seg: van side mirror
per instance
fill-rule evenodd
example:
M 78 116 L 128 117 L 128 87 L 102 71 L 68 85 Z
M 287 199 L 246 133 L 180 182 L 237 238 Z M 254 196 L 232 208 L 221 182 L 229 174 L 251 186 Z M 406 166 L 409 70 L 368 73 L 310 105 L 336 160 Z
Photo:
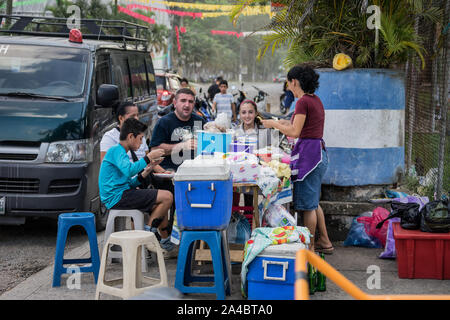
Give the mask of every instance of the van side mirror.
M 117 86 L 115 85 L 107 84 L 103 84 L 98 88 L 97 95 L 97 104 L 103 107 L 112 107 L 116 104 L 119 99 L 119 91 Z

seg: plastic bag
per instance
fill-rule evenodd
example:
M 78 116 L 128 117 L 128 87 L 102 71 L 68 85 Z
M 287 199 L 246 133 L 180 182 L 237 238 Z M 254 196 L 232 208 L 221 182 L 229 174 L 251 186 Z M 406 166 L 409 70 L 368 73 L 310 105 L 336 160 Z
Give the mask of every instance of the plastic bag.
M 396 218 L 390 219 L 388 223 L 387 234 L 386 243 L 384 251 L 380 254 L 379 258 L 396 258 L 395 240 L 393 236 L 393 228 L 392 223 L 396 222 L 400 222 L 400 218 Z
M 376 227 L 380 222 L 385 220 L 389 215 L 389 211 L 381 207 L 376 207 L 373 211 L 371 216 L 365 217 L 361 217 L 357 218 L 357 221 L 364 224 L 365 230 L 367 234 L 371 237 L 377 238 L 380 242 L 383 248 L 386 244 L 386 240 L 387 230 L 388 224 L 384 224 L 379 228 Z
M 391 214 L 377 225 L 377 228 L 381 228 L 385 221 L 392 218 L 396 217 L 400 217 L 400 224 L 402 228 L 410 230 L 414 230 L 419 228 L 420 224 L 420 210 L 419 212 L 420 205 L 417 203 L 413 203 L 391 202 Z
M 422 232 L 426 232 L 445 233 L 450 232 L 450 203 L 448 199 L 440 200 L 432 201 L 428 203 L 424 206 L 420 212 L 421 217 L 420 224 L 420 229 Z
M 382 247 L 380 242 L 377 238 L 369 236 L 366 232 L 364 224 L 357 221 L 358 218 L 370 216 L 372 215 L 372 212 L 366 212 L 360 216 L 353 219 L 349 232 L 346 239 L 343 244 L 345 246 L 358 246 L 370 248 L 380 248 Z
M 233 243 L 244 244 L 250 239 L 251 233 L 251 227 L 249 221 L 245 217 L 238 213 L 234 212 L 230 220 L 230 223 L 227 229 L 227 238 L 229 243 Z
M 296 225 L 295 218 L 286 210 L 284 206 L 280 205 L 275 205 L 271 204 L 267 209 L 264 214 L 264 218 L 267 223 L 269 227 L 297 226 Z

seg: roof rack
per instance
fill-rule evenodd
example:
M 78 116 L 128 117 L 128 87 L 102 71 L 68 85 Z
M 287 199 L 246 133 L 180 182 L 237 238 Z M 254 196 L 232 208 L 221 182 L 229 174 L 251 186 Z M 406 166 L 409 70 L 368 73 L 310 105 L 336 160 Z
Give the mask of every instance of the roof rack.
M 133 23 L 121 20 L 85 19 L 80 19 L 80 24 L 84 39 L 104 40 L 117 41 L 121 41 L 125 48 L 128 41 L 134 43 L 137 49 L 140 43 L 146 50 L 148 44 L 147 33 L 150 31 L 148 27 Z M 8 15 L 0 14 L 0 27 L 4 21 L 11 20 L 9 28 L 0 28 L 0 33 L 28 35 L 33 36 L 64 37 L 68 37 L 70 31 L 67 25 L 68 18 L 34 16 L 16 15 Z M 49 29 L 56 31 L 48 31 Z

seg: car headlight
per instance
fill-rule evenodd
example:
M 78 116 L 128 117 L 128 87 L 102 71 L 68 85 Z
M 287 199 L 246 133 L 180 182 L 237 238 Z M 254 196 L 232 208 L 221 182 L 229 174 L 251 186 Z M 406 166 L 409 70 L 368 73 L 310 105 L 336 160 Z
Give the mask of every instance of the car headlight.
M 54 142 L 50 143 L 46 155 L 45 162 L 52 163 L 66 163 L 87 162 L 91 162 L 93 157 L 92 156 L 92 140 L 88 139 L 81 140 L 63 141 Z

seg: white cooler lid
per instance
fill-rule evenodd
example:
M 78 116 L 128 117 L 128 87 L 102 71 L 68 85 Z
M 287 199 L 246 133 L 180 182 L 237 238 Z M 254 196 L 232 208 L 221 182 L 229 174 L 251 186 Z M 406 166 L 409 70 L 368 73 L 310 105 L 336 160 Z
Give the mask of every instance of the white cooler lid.
M 277 245 L 271 245 L 269 246 L 261 252 L 258 256 L 274 257 L 281 258 L 286 258 L 295 259 L 296 254 L 298 250 L 307 248 L 305 244 L 301 242 L 294 242 L 290 243 L 286 243 Z
M 231 177 L 231 173 L 230 166 L 225 159 L 209 157 L 204 157 L 199 156 L 192 160 L 186 160 L 180 165 L 175 174 L 174 179 L 175 181 L 216 180 L 229 180 Z

